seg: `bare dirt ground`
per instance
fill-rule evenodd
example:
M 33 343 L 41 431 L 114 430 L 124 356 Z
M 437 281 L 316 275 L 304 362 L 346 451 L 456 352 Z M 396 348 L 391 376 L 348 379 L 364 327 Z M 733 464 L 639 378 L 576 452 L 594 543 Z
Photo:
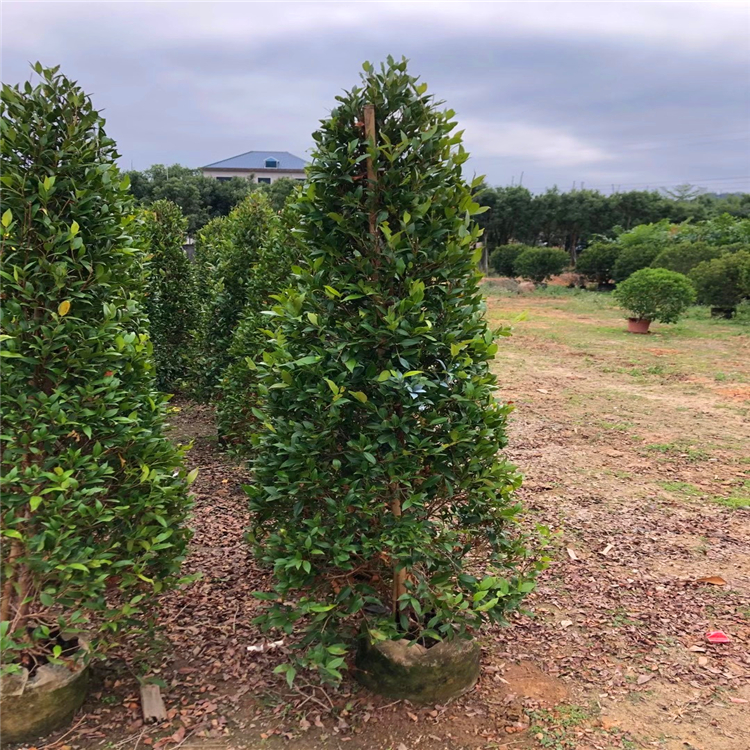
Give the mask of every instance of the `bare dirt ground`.
M 174 415 L 174 439 L 196 441 L 188 460 L 201 470 L 196 484 L 195 535 L 187 568 L 203 577 L 185 589 L 165 596 L 158 612 L 163 633 L 151 642 L 154 652 L 148 667 L 137 660 L 144 642 L 133 639 L 118 646 L 108 667 L 98 669 L 95 691 L 71 730 L 38 746 L 47 748 L 172 749 L 413 750 L 523 749 L 584 750 L 747 750 L 750 733 L 750 400 L 750 327 L 696 317 L 674 328 L 656 327 L 652 337 L 629 336 L 603 295 L 557 296 L 539 293 L 524 297 L 489 296 L 488 315 L 493 324 L 512 322 L 515 336 L 503 341 L 495 363 L 501 398 L 515 402 L 509 454 L 527 477 L 520 495 L 528 510 L 526 523 L 550 528 L 550 565 L 527 604 L 528 613 L 513 618 L 510 627 L 483 631 L 483 672 L 475 690 L 448 706 L 421 708 L 373 697 L 348 679 L 335 691 L 304 681 L 292 692 L 271 670 L 284 659 L 283 648 L 257 654 L 246 647 L 268 641 L 251 622 L 259 606 L 250 594 L 265 585 L 267 573 L 257 568 L 242 537 L 246 523 L 245 472 L 216 448 L 210 410 L 185 403 Z M 136 676 L 144 671 L 161 681 L 170 720 L 160 727 L 142 726 Z M 728 634 L 729 643 L 710 644 L 705 634 L 716 629 Z

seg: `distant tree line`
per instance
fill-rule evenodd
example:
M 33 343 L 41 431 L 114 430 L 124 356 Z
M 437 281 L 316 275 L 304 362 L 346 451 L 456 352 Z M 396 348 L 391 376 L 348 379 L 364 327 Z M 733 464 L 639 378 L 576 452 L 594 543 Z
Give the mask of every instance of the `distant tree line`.
M 682 186 L 666 195 L 655 191 L 631 191 L 606 195 L 594 190 L 577 190 L 562 192 L 556 187 L 536 195 L 524 187 L 480 187 L 475 199 L 490 209 L 476 218 L 484 230 L 483 238 L 488 250 L 513 243 L 558 246 L 566 249 L 574 262 L 580 249 L 588 244 L 594 236 L 614 237 L 638 225 L 655 223 L 665 219 L 672 223 L 707 220 L 723 214 L 744 218 L 750 218 L 750 194 L 737 194 L 722 196 L 702 194 L 689 186 Z
M 167 200 L 179 206 L 187 222 L 187 234 L 193 236 L 213 219 L 227 216 L 250 192 L 259 191 L 265 193 L 272 209 L 277 212 L 283 208 L 287 197 L 293 190 L 297 182 L 288 178 L 282 178 L 271 184 L 257 184 L 240 177 L 222 181 L 203 176 L 199 170 L 188 168 L 177 164 L 169 166 L 156 164 L 143 171 L 132 170 L 128 172 L 131 193 L 142 206 L 149 206 L 160 200 Z

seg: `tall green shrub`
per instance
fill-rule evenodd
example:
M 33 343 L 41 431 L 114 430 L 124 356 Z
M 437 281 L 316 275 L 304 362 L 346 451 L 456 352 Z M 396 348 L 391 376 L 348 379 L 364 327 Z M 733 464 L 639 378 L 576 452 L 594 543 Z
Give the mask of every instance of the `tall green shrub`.
M 252 193 L 237 206 L 225 220 L 225 224 L 214 229 L 213 244 L 212 273 L 203 280 L 206 300 L 203 313 L 198 376 L 199 396 L 208 399 L 215 397 L 217 388 L 224 372 L 232 360 L 229 350 L 237 327 L 243 315 L 251 293 L 251 288 L 262 249 L 268 240 L 273 226 L 278 219 L 264 194 L 258 191 Z
M 562 273 L 571 261 L 568 254 L 564 249 L 553 247 L 529 247 L 519 254 L 514 263 L 515 274 L 538 283 L 542 283 L 552 276 Z
M 701 262 L 719 257 L 725 252 L 722 247 L 708 244 L 702 241 L 694 242 L 678 242 L 670 245 L 660 252 L 652 262 L 651 267 L 662 268 L 684 274 L 688 274 L 691 270 Z
M 158 387 L 163 391 L 172 392 L 183 388 L 192 373 L 196 353 L 194 343 L 199 320 L 198 300 L 191 263 L 183 249 L 187 223 L 179 207 L 170 201 L 160 200 L 152 204 L 143 214 L 142 236 L 150 256 L 146 303 Z
M 593 243 L 582 252 L 579 256 L 576 263 L 576 271 L 591 281 L 601 285 L 608 284 L 612 279 L 615 264 L 621 251 L 620 247 L 616 242 L 606 241 L 598 241 Z
M 621 250 L 613 267 L 612 276 L 617 283 L 625 280 L 633 273 L 643 268 L 649 267 L 659 253 L 669 245 L 671 237 L 675 235 L 677 230 L 666 221 L 653 224 L 641 225 L 619 235 L 616 241 Z
M 104 122 L 81 89 L 56 71 L 35 65 L 41 83 L 2 88 L 2 232 L 3 324 L 2 547 L 2 602 L 0 620 L 5 669 L 30 668 L 57 655 L 51 650 L 56 634 L 85 624 L 93 609 L 96 622 L 109 629 L 140 611 L 144 596 L 161 590 L 177 574 L 189 534 L 183 525 L 188 507 L 187 482 L 179 451 L 162 434 L 166 405 L 155 389 L 143 303 L 145 254 L 130 239 L 135 215 L 127 183 L 117 172 L 115 143 L 104 133 Z
M 743 299 L 750 298 L 750 251 L 739 251 L 734 253 L 727 254 L 715 259 L 702 262 L 691 271 L 690 277 L 696 288 L 699 303 L 717 307 L 732 308 L 739 304 Z
M 269 317 L 270 343 L 257 362 L 262 400 L 254 483 L 248 488 L 255 520 L 254 538 L 258 555 L 274 569 L 276 584 L 261 624 L 291 633 L 296 623 L 303 635 L 301 664 L 318 667 L 325 678 L 339 679 L 349 642 L 358 634 L 374 639 L 422 638 L 429 642 L 466 636 L 486 618 L 499 622 L 533 588 L 533 566 L 515 526 L 519 507 L 513 496 L 521 477 L 498 453 L 505 446 L 508 405 L 495 401 L 496 381 L 489 368 L 498 346 L 486 324 L 473 245 L 481 233 L 471 217 L 480 211 L 461 175 L 467 157 L 451 111 L 443 111 L 405 66 L 390 60 L 378 73 L 367 63 L 362 85 L 345 94 L 314 137 L 316 145 L 306 190 L 299 200 L 300 234 L 306 246 L 306 262 L 297 271 L 298 287 L 282 294 Z M 366 105 L 374 106 L 375 138 L 367 137 L 363 126 Z M 367 159 L 372 158 L 372 179 L 368 178 Z M 288 680 L 294 677 L 294 667 L 286 666 Z
M 246 287 L 247 301 L 229 348 L 230 363 L 223 375 L 217 398 L 217 420 L 218 432 L 223 444 L 242 454 L 249 454 L 258 419 L 255 414 L 258 398 L 257 369 L 253 361 L 264 348 L 268 337 L 269 317 L 263 313 L 274 304 L 273 295 L 280 293 L 292 281 L 292 264 L 298 261 L 301 251 L 301 243 L 296 240 L 293 230 L 297 219 L 297 211 L 291 206 L 284 211 L 278 222 L 273 221 L 269 236 L 259 249 L 257 259 Z
M 525 245 L 519 244 L 497 246 L 490 255 L 489 262 L 491 268 L 498 276 L 515 277 L 515 262 L 519 255 L 528 248 Z

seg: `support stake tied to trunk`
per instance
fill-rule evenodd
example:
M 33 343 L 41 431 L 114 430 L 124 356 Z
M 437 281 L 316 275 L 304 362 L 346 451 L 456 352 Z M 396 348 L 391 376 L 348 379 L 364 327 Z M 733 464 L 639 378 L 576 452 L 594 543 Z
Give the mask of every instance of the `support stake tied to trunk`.
M 364 105 L 364 120 L 365 136 L 373 153 L 376 147 L 376 132 L 375 109 L 374 105 L 370 104 Z M 367 172 L 368 186 L 374 196 L 377 179 L 377 174 L 372 156 L 368 156 L 366 164 L 367 166 Z M 375 243 L 377 234 L 376 219 L 377 214 L 373 203 L 369 217 L 369 231 Z
M 406 579 L 406 569 L 398 569 L 397 561 L 393 566 L 392 606 L 394 615 L 398 613 L 398 600 L 406 591 L 405 583 Z M 375 109 L 374 104 L 365 104 L 364 109 L 364 125 L 365 135 L 372 153 L 376 150 L 376 132 Z M 368 187 L 374 194 L 377 182 L 377 174 L 372 155 L 369 155 L 366 162 L 367 171 Z M 373 239 L 373 249 L 377 242 L 377 228 L 376 223 L 377 213 L 373 199 L 369 216 L 369 232 Z M 398 493 L 398 488 L 394 487 L 390 506 L 394 517 L 400 518 L 402 514 L 401 503 Z

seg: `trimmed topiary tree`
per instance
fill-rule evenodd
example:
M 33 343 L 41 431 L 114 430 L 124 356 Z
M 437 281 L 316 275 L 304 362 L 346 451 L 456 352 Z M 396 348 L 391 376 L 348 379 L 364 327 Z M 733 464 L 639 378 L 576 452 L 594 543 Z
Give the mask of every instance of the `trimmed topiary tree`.
M 253 536 L 258 555 L 274 569 L 276 584 L 261 622 L 264 627 L 303 633 L 298 666 L 317 667 L 325 678 L 339 680 L 349 645 L 358 635 L 369 641 L 410 638 L 427 644 L 466 637 L 487 618 L 499 623 L 533 587 L 537 563 L 529 559 L 516 523 L 520 508 L 513 496 L 521 477 L 498 453 L 505 445 L 509 406 L 495 401 L 496 380 L 489 367 L 498 348 L 485 320 L 474 246 L 481 232 L 471 218 L 480 211 L 461 175 L 467 157 L 451 111 L 443 111 L 401 62 L 390 61 L 378 73 L 367 63 L 362 85 L 339 97 L 337 107 L 314 135 L 316 144 L 307 187 L 298 202 L 306 260 L 296 271 L 299 287 L 281 295 L 269 318 L 270 343 L 257 362 L 262 399 L 254 482 L 248 489 L 255 520 Z M 282 666 L 291 681 L 297 667 Z
M 3 324 L 2 547 L 2 601 L 0 620 L 5 671 L 30 670 L 63 656 L 59 638 L 84 626 L 91 638 L 98 625 L 109 633 L 141 611 L 147 597 L 175 580 L 189 535 L 184 525 L 189 502 L 180 450 L 162 435 L 166 404 L 155 388 L 147 323 L 143 310 L 145 254 L 131 240 L 135 214 L 127 183 L 117 172 L 115 143 L 103 131 L 104 122 L 81 89 L 56 71 L 35 65 L 41 83 L 2 88 L 2 230 Z
M 237 327 L 245 311 L 260 255 L 278 218 L 272 209 L 265 195 L 257 190 L 243 200 L 227 217 L 224 225 L 212 229 L 210 252 L 207 247 L 206 258 L 214 272 L 202 280 L 205 300 L 200 341 L 199 371 L 196 379 L 198 396 L 209 401 L 217 395 L 217 388 L 224 373 L 232 360 L 229 350 Z
M 278 222 L 274 221 L 268 238 L 258 250 L 257 261 L 254 265 L 246 286 L 247 300 L 242 317 L 238 324 L 229 351 L 231 361 L 222 378 L 217 401 L 217 420 L 218 432 L 223 444 L 241 454 L 250 454 L 252 441 L 258 419 L 255 414 L 258 399 L 257 384 L 257 369 L 253 361 L 264 348 L 268 335 L 269 318 L 262 313 L 274 304 L 273 295 L 279 293 L 292 281 L 292 264 L 300 258 L 301 246 L 292 231 L 297 219 L 294 207 L 290 206 L 284 212 Z
M 613 271 L 621 250 L 620 246 L 616 242 L 608 241 L 597 241 L 588 246 L 577 258 L 575 270 L 589 280 L 596 283 L 600 286 L 604 286 L 610 283 L 613 277 Z
M 519 254 L 514 263 L 515 275 L 541 284 L 547 279 L 563 272 L 570 262 L 570 257 L 565 250 L 555 247 L 528 247 Z
M 743 299 L 750 298 L 750 251 L 740 250 L 709 261 L 705 261 L 697 265 L 690 273 L 690 277 L 697 290 L 697 298 L 699 303 L 722 309 L 731 312 Z
M 496 247 L 490 255 L 489 262 L 491 268 L 498 276 L 515 277 L 515 262 L 519 255 L 529 247 L 521 244 L 510 244 Z
M 141 234 L 149 256 L 149 273 L 146 303 L 158 389 L 171 393 L 184 387 L 193 370 L 196 351 L 194 343 L 199 321 L 198 300 L 191 263 L 183 249 L 187 223 L 179 207 L 170 201 L 159 200 L 144 211 Z
M 664 323 L 675 323 L 696 299 L 695 289 L 689 279 L 682 274 L 663 269 L 644 268 L 634 273 L 616 287 L 614 296 L 618 303 L 630 313 L 630 317 L 639 320 L 657 321 Z

